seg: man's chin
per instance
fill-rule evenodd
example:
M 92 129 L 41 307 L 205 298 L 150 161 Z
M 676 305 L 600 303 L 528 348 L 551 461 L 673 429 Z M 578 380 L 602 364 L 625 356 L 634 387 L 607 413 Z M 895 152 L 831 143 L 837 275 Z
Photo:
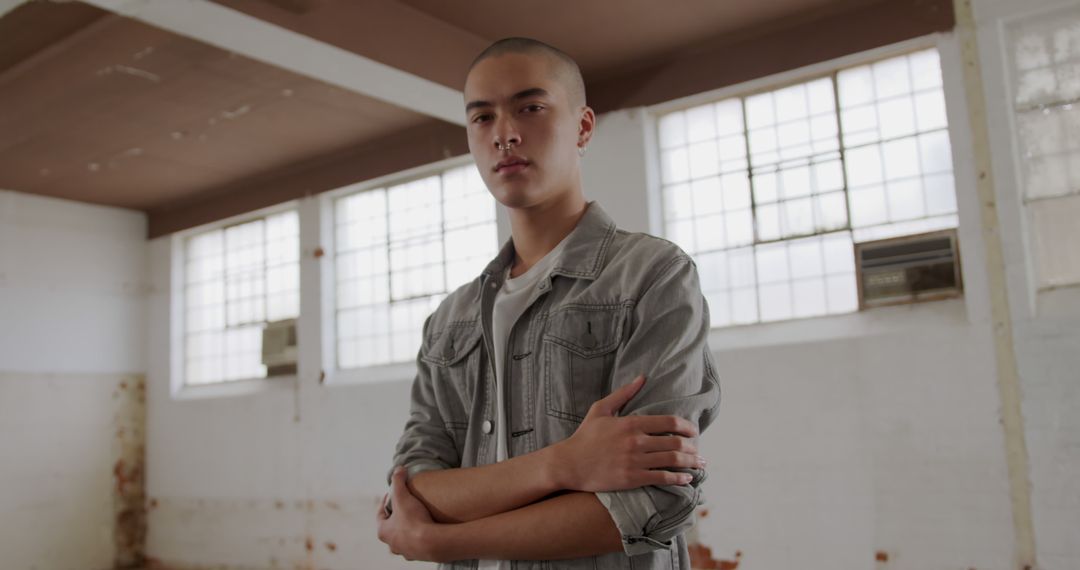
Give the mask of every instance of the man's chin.
M 535 205 L 543 201 L 542 193 L 533 191 L 532 193 L 526 187 L 512 187 L 508 188 L 504 186 L 491 193 L 493 196 L 502 206 L 513 209 L 527 208 Z

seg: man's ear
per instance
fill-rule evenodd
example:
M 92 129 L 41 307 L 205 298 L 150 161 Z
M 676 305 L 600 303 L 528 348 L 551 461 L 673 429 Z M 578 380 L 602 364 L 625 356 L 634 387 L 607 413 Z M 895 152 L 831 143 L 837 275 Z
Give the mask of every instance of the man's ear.
M 581 115 L 579 123 L 579 143 L 582 147 L 588 144 L 595 129 L 596 119 L 595 112 L 588 105 L 582 107 Z

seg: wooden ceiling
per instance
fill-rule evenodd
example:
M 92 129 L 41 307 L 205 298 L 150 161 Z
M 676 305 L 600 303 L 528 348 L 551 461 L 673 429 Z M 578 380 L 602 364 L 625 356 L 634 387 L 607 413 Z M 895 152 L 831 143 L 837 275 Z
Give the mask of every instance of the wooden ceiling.
M 952 3 L 946 0 L 777 0 L 753 3 L 686 0 L 677 5 L 649 0 L 615 0 L 586 3 L 558 0 L 532 5 L 492 0 L 447 3 L 441 0 L 193 0 L 193 17 L 178 17 L 169 0 L 146 0 L 143 12 L 125 12 L 123 1 L 49 2 L 34 0 L 17 5 L 0 19 L 0 188 L 147 211 L 151 237 L 468 152 L 461 121 L 445 110 L 464 84 L 464 71 L 475 54 L 499 37 L 522 35 L 544 40 L 569 52 L 583 67 L 591 105 L 600 112 L 659 102 L 953 27 Z M 225 34 L 213 27 L 228 24 Z

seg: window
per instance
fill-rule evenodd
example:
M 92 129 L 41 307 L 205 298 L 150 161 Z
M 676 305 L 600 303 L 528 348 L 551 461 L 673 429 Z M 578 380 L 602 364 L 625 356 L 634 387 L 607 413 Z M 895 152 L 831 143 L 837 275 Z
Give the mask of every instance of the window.
M 853 243 L 954 227 L 957 223 L 951 156 L 938 54 L 932 49 L 841 70 L 827 76 L 764 92 L 737 97 L 666 114 L 658 120 L 665 234 L 692 255 L 698 264 L 714 327 L 850 312 L 857 309 Z
M 1080 9 L 1072 8 L 1013 23 L 1009 30 L 1009 47 L 1014 85 L 1014 108 L 1024 200 L 1030 215 L 1041 289 L 1080 283 L 1080 252 L 1074 245 L 1080 242 L 1080 230 L 1075 222 L 1080 216 Z
M 441 174 L 383 188 L 367 190 L 340 198 L 335 203 L 335 246 L 337 361 L 339 369 L 412 361 L 420 344 L 422 326 L 426 318 L 450 292 L 476 277 L 497 252 L 495 204 L 473 164 L 445 171 Z
M 266 376 L 266 367 L 261 364 L 261 333 L 266 322 L 297 317 L 299 312 L 299 236 L 297 211 L 290 211 L 198 234 L 187 239 L 185 245 L 185 328 L 184 384 L 193 385 Z

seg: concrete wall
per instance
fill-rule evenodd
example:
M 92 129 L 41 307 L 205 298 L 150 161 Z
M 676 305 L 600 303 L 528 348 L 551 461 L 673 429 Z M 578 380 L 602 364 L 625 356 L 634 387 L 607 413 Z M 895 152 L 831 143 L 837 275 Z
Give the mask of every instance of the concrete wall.
M 134 558 L 140 538 L 142 414 L 144 357 L 146 220 L 143 214 L 0 190 L 0 483 L 0 567 L 13 570 L 46 569 L 105 569 Z

